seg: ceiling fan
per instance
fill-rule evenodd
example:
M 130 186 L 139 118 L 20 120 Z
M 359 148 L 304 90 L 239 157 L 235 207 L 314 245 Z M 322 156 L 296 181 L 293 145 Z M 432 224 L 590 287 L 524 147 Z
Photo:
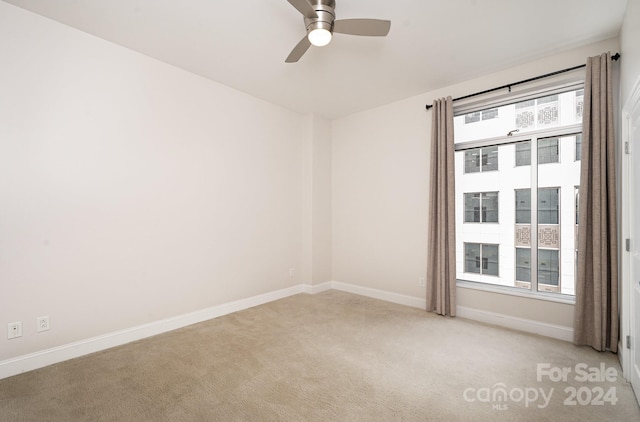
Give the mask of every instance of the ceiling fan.
M 352 35 L 367 36 L 386 36 L 389 32 L 391 23 L 389 20 L 369 19 L 349 19 L 335 20 L 335 0 L 288 0 L 288 2 L 298 10 L 303 16 L 307 34 L 293 49 L 285 61 L 287 63 L 297 62 L 301 58 L 311 45 L 320 46 L 326 46 L 330 41 L 334 32 Z

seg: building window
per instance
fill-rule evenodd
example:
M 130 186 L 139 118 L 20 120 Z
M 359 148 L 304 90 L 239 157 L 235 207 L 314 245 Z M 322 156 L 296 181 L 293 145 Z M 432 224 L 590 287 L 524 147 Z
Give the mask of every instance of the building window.
M 477 122 L 481 120 L 481 113 L 479 112 L 474 112 L 476 113 L 472 113 L 465 115 L 465 124 L 469 124 Z
M 538 188 L 538 224 L 559 224 L 560 215 L 559 200 L 559 188 Z
M 575 290 L 575 253 L 577 246 L 577 189 L 580 177 L 580 160 L 570 160 L 573 153 L 578 158 L 581 146 L 580 125 L 571 111 L 582 100 L 576 99 L 577 89 L 497 107 L 487 107 L 486 110 L 498 110 L 497 117 L 477 125 L 464 126 L 465 114 L 454 117 L 456 181 L 456 219 L 457 279 L 466 281 L 529 290 L 534 294 L 559 293 L 573 296 Z M 479 109 L 466 114 L 478 113 L 482 121 L 485 110 Z M 514 126 L 527 129 L 513 133 Z
M 531 281 L 531 248 L 516 248 L 516 281 L 527 282 L 527 283 Z
M 516 189 L 515 192 L 515 219 L 516 224 L 531 224 L 531 193 L 530 189 Z
M 575 161 L 580 161 L 581 159 L 581 150 L 582 138 L 582 134 L 578 134 L 576 135 L 575 146 Z
M 559 162 L 559 147 L 558 138 L 539 139 L 537 148 L 538 156 L 538 164 L 557 163 Z M 516 166 L 524 166 L 531 165 L 531 141 L 516 143 L 515 152 L 516 150 Z
M 488 147 L 486 148 L 481 148 L 465 151 L 465 173 L 472 173 L 492 171 L 498 171 L 498 151 L 497 147 Z
M 464 124 L 470 124 L 478 122 L 482 120 L 489 120 L 498 118 L 499 114 L 499 108 L 492 108 L 494 109 L 489 109 L 478 112 L 469 113 L 464 116 Z
M 521 142 L 515 144 L 516 160 L 515 166 L 526 166 L 531 164 L 531 141 L 525 141 Z
M 559 275 L 560 271 L 559 262 L 559 250 L 554 250 L 538 249 L 538 283 L 543 285 L 558 286 L 559 284 Z
M 482 111 L 482 120 L 488 120 L 498 118 L 499 114 L 499 109 L 497 108 L 493 108 L 495 109 L 491 109 Z
M 540 139 L 538 142 L 538 164 L 557 163 L 559 162 L 559 149 L 558 138 L 548 138 L 544 139 Z
M 499 246 L 494 244 L 464 243 L 465 253 L 465 272 L 472 273 L 495 276 L 499 276 Z
M 465 213 L 464 222 L 466 223 L 498 223 L 498 206 L 499 208 L 498 192 L 483 192 L 481 193 L 464 193 L 464 200 Z

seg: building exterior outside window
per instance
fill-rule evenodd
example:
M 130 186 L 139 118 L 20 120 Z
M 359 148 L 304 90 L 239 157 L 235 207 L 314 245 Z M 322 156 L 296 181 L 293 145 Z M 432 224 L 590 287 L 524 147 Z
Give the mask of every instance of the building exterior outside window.
M 469 119 L 464 114 L 454 117 L 454 131 L 456 138 L 456 236 L 457 278 L 461 280 L 531 290 L 535 292 L 549 292 L 573 295 L 575 291 L 577 220 L 577 202 L 580 171 L 581 124 L 583 91 L 573 90 L 473 112 Z M 520 130 L 514 136 L 506 136 L 516 128 Z

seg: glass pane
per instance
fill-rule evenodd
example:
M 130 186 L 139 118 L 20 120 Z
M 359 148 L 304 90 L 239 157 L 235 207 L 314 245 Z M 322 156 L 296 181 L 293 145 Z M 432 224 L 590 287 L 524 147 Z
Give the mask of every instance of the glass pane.
M 498 149 L 497 145 L 492 147 L 488 147 L 482 148 L 482 171 L 498 171 Z
M 490 245 L 482 244 L 482 274 L 488 275 L 499 276 L 499 264 L 498 249 L 498 245 Z
M 497 223 L 498 221 L 499 205 L 498 192 L 486 192 L 482 194 L 482 202 L 481 200 L 482 207 L 482 222 L 488 222 Z
M 480 244 L 472 243 L 465 243 L 465 272 L 474 273 L 480 273 Z
M 555 163 L 559 163 L 559 157 L 558 138 L 548 138 L 544 139 L 540 139 L 538 142 L 538 164 Z
M 580 161 L 581 159 L 581 150 L 582 138 L 582 134 L 578 134 L 576 135 L 575 146 L 575 161 Z
M 538 224 L 559 224 L 559 188 L 538 188 Z
M 480 222 L 480 193 L 464 193 L 464 208 L 465 206 L 464 222 Z
M 469 173 L 480 172 L 480 162 L 479 157 L 480 153 L 480 149 L 469 150 L 465 151 L 465 173 Z
M 538 285 L 542 284 L 554 286 L 559 286 L 559 275 L 560 271 L 559 264 L 559 250 L 554 250 L 538 249 Z
M 515 145 L 516 153 L 516 166 L 525 166 L 531 164 L 531 144 L 530 140 L 525 142 L 520 142 Z
M 531 249 L 525 248 L 516 248 L 516 281 L 531 282 Z
M 516 189 L 515 192 L 515 204 L 516 224 L 531 224 L 531 189 Z

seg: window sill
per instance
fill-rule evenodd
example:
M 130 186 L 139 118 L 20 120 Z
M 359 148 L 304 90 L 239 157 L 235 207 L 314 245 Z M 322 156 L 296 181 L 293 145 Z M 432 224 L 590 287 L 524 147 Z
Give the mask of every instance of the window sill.
M 456 285 L 460 288 L 490 292 L 500 294 L 522 297 L 533 299 L 566 304 L 575 305 L 575 298 L 574 296 L 543 292 L 534 293 L 530 291 L 504 286 L 500 286 L 462 280 L 457 280 Z

